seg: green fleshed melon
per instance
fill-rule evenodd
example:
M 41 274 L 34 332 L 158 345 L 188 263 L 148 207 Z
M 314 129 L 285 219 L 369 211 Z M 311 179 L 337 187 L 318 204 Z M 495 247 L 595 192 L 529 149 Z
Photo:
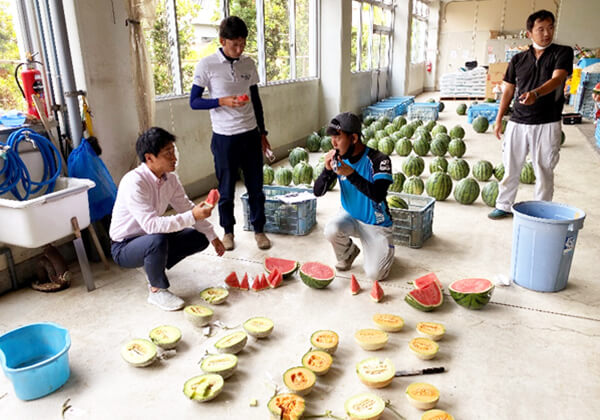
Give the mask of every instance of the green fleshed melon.
M 450 130 L 449 134 L 451 138 L 458 138 L 463 139 L 465 135 L 465 130 L 460 125 L 456 125 Z
M 443 157 L 436 157 L 430 161 L 429 168 L 430 173 L 432 174 L 435 172 L 446 172 L 448 167 L 448 161 Z
M 266 272 L 270 274 L 276 267 L 284 278 L 288 278 L 298 269 L 299 265 L 298 261 L 292 260 L 272 257 L 268 257 L 264 259 L 263 265 Z
M 439 201 L 445 200 L 450 194 L 452 190 L 452 180 L 450 176 L 444 172 L 438 172 L 433 173 L 427 180 L 425 185 L 426 189 L 427 195 L 434 198 Z
M 443 156 L 447 153 L 448 147 L 448 143 L 444 140 L 439 138 L 435 138 L 431 143 L 430 148 L 432 155 L 437 156 Z
M 500 163 L 494 167 L 494 169 L 493 173 L 495 178 L 499 181 L 501 181 L 504 177 L 505 171 L 503 163 Z
M 389 208 L 402 209 L 408 209 L 408 205 L 405 200 L 404 200 L 400 197 L 396 195 L 388 195 L 386 198 L 387 203 L 389 207 Z
M 121 349 L 121 356 L 126 362 L 135 367 L 146 367 L 153 363 L 157 358 L 157 348 L 155 344 L 148 340 L 144 339 L 133 339 L 124 344 Z
M 411 155 L 404 159 L 402 166 L 402 171 L 408 176 L 417 176 L 421 175 L 424 170 L 425 165 L 424 161 L 420 156 Z
M 275 175 L 273 168 L 266 164 L 264 165 L 263 166 L 263 184 L 266 185 L 270 185 L 273 183 Z
M 418 139 L 413 142 L 413 149 L 418 156 L 423 156 L 427 155 L 430 149 L 430 145 L 429 142 L 422 137 L 419 137 Z
M 150 331 L 149 336 L 153 343 L 158 346 L 165 350 L 174 349 L 182 338 L 181 330 L 176 327 L 167 325 L 163 325 L 155 328 Z
M 275 182 L 277 185 L 284 186 L 288 186 L 291 184 L 292 180 L 292 171 L 288 168 L 284 167 L 280 167 L 275 170 Z
M 237 354 L 243 349 L 247 342 L 248 336 L 246 332 L 242 331 L 236 331 L 236 332 L 229 334 L 217 341 L 214 345 L 217 350 L 221 353 Z
M 264 317 L 253 317 L 244 322 L 243 327 L 246 332 L 251 336 L 257 338 L 262 338 L 266 337 L 270 335 L 274 328 L 274 324 L 272 320 L 268 318 Z
M 389 137 L 385 137 L 379 141 L 377 146 L 377 150 L 387 155 L 389 155 L 393 153 L 395 144 L 393 140 Z
M 323 138 L 322 136 L 320 147 L 321 145 L 321 150 L 326 153 L 327 152 L 333 149 L 332 140 L 330 136 L 324 136 Z
M 484 182 L 488 180 L 492 177 L 493 173 L 493 166 L 491 162 L 484 160 L 480 160 L 473 166 L 472 173 L 476 180 L 481 181 L 479 182 Z
M 457 280 L 450 284 L 448 288 L 451 295 L 458 304 L 469 309 L 480 309 L 490 301 L 494 288 L 492 282 L 486 279 L 474 278 L 466 279 Z
M 424 287 L 417 288 L 409 292 L 405 297 L 405 301 L 411 306 L 421 311 L 430 311 L 442 305 L 443 303 L 443 295 L 440 286 L 435 281 L 431 281 L 423 286 Z
M 465 178 L 458 182 L 454 190 L 454 196 L 457 202 L 468 205 L 473 203 L 478 197 L 480 192 L 480 188 L 479 185 L 475 179 L 468 177 L 470 178 Z
M 478 116 L 473 120 L 472 125 L 473 129 L 478 133 L 485 133 L 487 130 L 489 126 L 489 122 L 487 118 L 483 116 Z
M 319 289 L 327 287 L 332 282 L 335 277 L 335 270 L 327 265 L 317 262 L 308 262 L 301 265 L 300 270 L 300 277 L 305 284 L 310 287 Z
M 400 156 L 408 156 L 412 150 L 412 144 L 411 142 L 408 138 L 404 137 L 396 141 L 395 148 L 396 153 Z
M 465 156 L 464 155 L 466 151 L 466 145 L 464 141 L 458 138 L 453 138 L 448 145 L 448 151 L 451 156 L 459 158 L 463 156 Z
M 362 394 L 355 395 L 346 400 L 344 407 L 347 415 L 350 420 L 378 420 L 382 415 L 385 409 L 386 405 L 383 399 L 374 394 L 368 393 L 360 393 Z
M 403 188 L 403 192 L 408 194 L 419 195 L 423 193 L 425 187 L 422 179 L 416 176 L 410 176 L 405 182 Z
M 304 413 L 306 405 L 305 400 L 299 395 L 292 393 L 280 393 L 272 397 L 268 402 L 267 406 L 271 415 L 271 420 L 300 420 Z
M 482 189 L 481 194 L 482 199 L 487 206 L 491 207 L 495 207 L 497 198 L 499 191 L 499 185 L 497 181 L 491 181 L 486 184 Z
M 313 132 L 307 137 L 306 144 L 306 150 L 307 148 L 309 152 L 317 152 L 320 150 L 321 144 L 321 138 L 317 132 Z
M 464 103 L 462 103 L 457 106 L 456 111 L 458 115 L 465 115 L 467 110 L 467 105 Z
M 403 185 L 406 179 L 406 176 L 401 172 L 397 172 L 393 174 L 393 182 L 388 189 L 388 192 L 401 192 L 402 190 Z
M 393 363 L 390 359 L 385 359 L 383 360 L 376 357 L 372 357 L 362 360 L 356 364 L 356 373 L 362 383 L 371 388 L 376 388 L 376 389 L 385 387 L 391 383 L 394 378 L 395 372 L 395 367 Z
M 236 370 L 238 362 L 237 356 L 225 353 L 226 354 L 214 354 L 208 355 L 201 360 L 200 367 L 204 373 L 216 374 L 220 375 L 224 379 L 229 378 Z
M 222 376 L 217 374 L 205 374 L 197 376 L 190 379 L 185 382 L 183 392 L 188 398 L 197 402 L 207 402 L 217 397 L 222 391 L 224 384 L 224 380 Z
M 292 174 L 292 180 L 295 185 L 299 185 L 304 184 L 310 185 L 312 181 L 313 175 L 313 168 L 307 163 L 302 161 L 295 165 Z
M 436 135 L 441 134 L 447 134 L 447 128 L 445 125 L 441 124 L 437 124 L 437 125 L 433 127 L 431 131 L 431 135 L 435 137 Z
M 292 149 L 289 155 L 289 159 L 290 165 L 291 165 L 293 169 L 298 163 L 302 162 L 302 161 L 307 163 L 309 161 L 309 157 L 308 152 L 306 149 L 299 147 L 295 147 L 297 148 Z
M 536 178 L 534 170 L 532 163 L 528 161 L 524 164 L 520 174 L 520 178 L 519 179 L 521 183 L 526 184 L 535 184 L 536 180 Z
M 454 158 L 449 162 L 448 167 L 448 172 L 452 179 L 457 181 L 462 179 L 468 176 L 470 169 L 468 164 L 466 160 L 457 158 Z

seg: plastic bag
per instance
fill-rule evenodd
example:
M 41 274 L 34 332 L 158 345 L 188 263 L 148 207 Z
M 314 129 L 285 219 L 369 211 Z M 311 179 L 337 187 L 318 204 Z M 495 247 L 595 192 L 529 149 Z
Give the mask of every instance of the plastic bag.
M 96 183 L 96 186 L 88 191 L 91 222 L 95 222 L 105 216 L 112 213 L 113 206 L 116 199 L 117 191 L 117 187 L 103 162 L 94 151 L 89 143 L 86 139 L 82 139 L 80 145 L 72 151 L 68 158 L 68 173 L 70 177 L 90 179 Z

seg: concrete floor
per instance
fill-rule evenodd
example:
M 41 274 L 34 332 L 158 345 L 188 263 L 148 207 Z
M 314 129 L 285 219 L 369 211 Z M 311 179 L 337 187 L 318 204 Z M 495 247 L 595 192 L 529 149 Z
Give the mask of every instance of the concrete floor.
M 215 328 L 216 334 L 208 339 L 186 321 L 181 312 L 165 313 L 147 304 L 144 275 L 136 270 L 125 270 L 113 265 L 107 273 L 100 265 L 93 267 L 98 289 L 88 294 L 79 275 L 70 289 L 53 295 L 24 289 L 0 297 L 0 333 L 31 322 L 52 321 L 67 327 L 73 340 L 70 354 L 71 377 L 63 388 L 44 398 L 24 403 L 15 396 L 11 383 L 0 374 L 0 419 L 59 419 L 63 402 L 69 398 L 73 408 L 66 413 L 66 419 L 130 419 L 141 418 L 268 419 L 266 404 L 273 392 L 272 383 L 282 386 L 282 374 L 287 368 L 299 365 L 301 357 L 308 349 L 311 332 L 320 329 L 334 329 L 341 337 L 332 370 L 318 381 L 307 401 L 307 412 L 318 413 L 327 409 L 342 417 L 344 400 L 367 389 L 354 374 L 355 363 L 370 356 L 390 357 L 398 369 L 444 365 L 449 372 L 427 377 L 397 378 L 387 387 L 373 392 L 391 401 L 408 420 L 419 419 L 422 412 L 410 406 L 403 394 L 407 385 L 415 380 L 433 383 L 442 392 L 438 408 L 449 411 L 458 419 L 507 419 L 559 418 L 572 419 L 595 418 L 600 410 L 600 283 L 597 279 L 600 250 L 600 189 L 595 187 L 600 176 L 600 157 L 576 126 L 564 126 L 567 138 L 556 173 L 555 201 L 577 206 L 588 214 L 579 236 L 567 290 L 557 293 L 537 293 L 515 285 L 495 288 L 492 303 L 480 311 L 470 311 L 455 304 L 448 295 L 442 308 L 428 314 L 417 311 L 403 301 L 413 279 L 433 270 L 445 286 L 454 280 L 467 277 L 494 278 L 509 274 L 512 237 L 512 220 L 491 221 L 485 216 L 489 210 L 480 199 L 470 207 L 458 204 L 453 198 L 435 204 L 434 235 L 421 249 L 397 247 L 394 267 L 388 280 L 381 284 L 387 296 L 380 304 L 373 303 L 368 295 L 370 284 L 365 278 L 360 254 L 353 270 L 364 290 L 356 296 L 349 295 L 349 273 L 340 273 L 328 289 L 309 290 L 296 276 L 279 288 L 258 293 L 233 291 L 225 304 L 215 307 L 215 318 L 232 327 L 257 314 L 269 317 L 275 321 L 275 332 L 266 340 L 251 339 L 239 355 L 238 371 L 227 381 L 223 393 L 210 403 L 196 404 L 182 395 L 183 382 L 201 372 L 197 363 L 225 332 Z M 266 252 L 257 250 L 251 233 L 242 231 L 241 203 L 236 204 L 239 229 L 236 233 L 237 248 L 220 259 L 211 249 L 187 259 L 169 272 L 173 291 L 190 303 L 201 303 L 198 292 L 208 286 L 220 284 L 229 272 L 260 274 L 264 257 L 269 255 L 306 261 L 314 260 L 333 265 L 334 255 L 321 232 L 328 218 L 339 206 L 338 189 L 318 201 L 317 226 L 305 237 L 271 235 L 275 247 Z M 164 324 L 176 325 L 184 332 L 176 356 L 140 370 L 129 366 L 119 357 L 120 346 L 131 338 L 146 337 L 151 328 Z M 377 312 L 395 313 L 405 318 L 405 330 L 392 334 L 385 349 L 375 352 L 364 351 L 354 342 L 353 335 L 358 328 L 372 327 L 371 316 Z M 455 111 L 457 103 L 448 101 L 439 121 L 450 127 L 459 122 L 467 129 L 467 160 L 472 164 L 483 158 L 499 163 L 501 144 L 490 132 L 478 136 Z M 409 352 L 407 345 L 418 321 L 440 321 L 448 328 L 436 359 L 422 362 Z M 533 186 L 520 186 L 518 200 L 532 199 Z M 394 170 L 400 169 L 401 158 L 393 155 Z M 249 407 L 250 399 L 258 399 L 259 407 Z M 387 409 L 382 419 L 396 419 Z

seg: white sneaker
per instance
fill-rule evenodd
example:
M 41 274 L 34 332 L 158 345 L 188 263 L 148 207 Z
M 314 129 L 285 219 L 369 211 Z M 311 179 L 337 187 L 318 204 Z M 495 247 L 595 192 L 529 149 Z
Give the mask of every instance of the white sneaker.
M 184 300 L 183 300 L 169 291 L 168 289 L 159 289 L 158 291 L 153 293 L 150 290 L 147 302 L 157 306 L 162 309 L 166 311 L 174 311 L 182 309 L 185 304 Z

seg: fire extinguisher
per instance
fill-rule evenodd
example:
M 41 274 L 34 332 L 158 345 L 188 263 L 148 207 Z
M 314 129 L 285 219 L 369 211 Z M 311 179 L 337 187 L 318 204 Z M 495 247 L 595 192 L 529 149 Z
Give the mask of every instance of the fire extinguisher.
M 46 117 L 48 115 L 45 103 L 44 93 L 44 89 L 42 81 L 42 75 L 40 71 L 35 68 L 35 64 L 43 65 L 41 63 L 32 59 L 28 59 L 27 62 L 21 63 L 15 68 L 15 80 L 28 105 L 28 114 L 41 118 L 32 99 L 33 95 L 37 95 L 40 97 L 40 101 L 43 105 L 43 111 Z M 21 66 L 27 65 L 27 68 L 21 72 L 21 76 L 22 86 L 19 81 L 18 72 Z
M 432 71 L 432 64 L 431 62 L 427 62 L 426 67 L 426 71 L 431 73 Z

